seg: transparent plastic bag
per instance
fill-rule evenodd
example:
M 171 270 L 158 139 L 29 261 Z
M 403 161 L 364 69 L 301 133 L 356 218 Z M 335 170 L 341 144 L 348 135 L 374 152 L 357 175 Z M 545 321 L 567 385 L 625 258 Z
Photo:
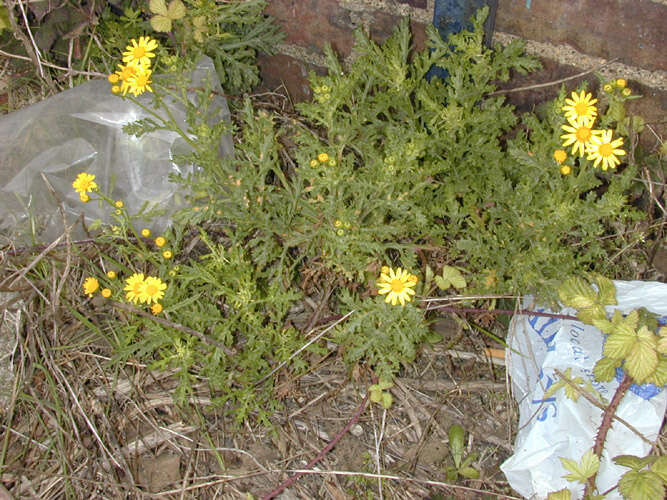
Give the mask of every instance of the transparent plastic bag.
M 122 129 L 124 125 L 150 116 L 141 107 L 110 92 L 110 85 L 105 79 L 86 82 L 28 107 L 0 118 L 0 233 L 16 245 L 51 242 L 63 233 L 64 221 L 59 208 L 61 201 L 68 226 L 79 220 L 88 225 L 97 219 L 110 223 L 110 207 L 93 202 L 83 204 L 71 186 L 77 174 L 84 171 L 96 176 L 95 181 L 102 191 L 123 202 L 130 215 L 148 206 L 162 214 L 136 223 L 159 232 L 169 226 L 171 213 L 184 205 L 184 198 L 179 192 L 180 186 L 168 180 L 170 174 L 186 175 L 192 171 L 191 165 L 178 165 L 173 158 L 189 150 L 186 141 L 175 132 L 160 130 L 137 137 L 126 134 Z M 192 74 L 191 87 L 222 91 L 212 60 L 203 57 Z M 215 122 L 230 120 L 230 113 L 225 96 L 215 94 L 209 110 Z M 184 105 L 166 100 L 176 122 L 183 131 L 187 130 Z M 223 136 L 220 146 L 221 155 L 233 155 L 232 136 Z M 83 224 L 79 222 L 73 227 L 72 238 L 86 237 Z M 150 108 L 151 95 L 141 95 L 139 101 Z M 161 117 L 164 111 L 156 110 Z

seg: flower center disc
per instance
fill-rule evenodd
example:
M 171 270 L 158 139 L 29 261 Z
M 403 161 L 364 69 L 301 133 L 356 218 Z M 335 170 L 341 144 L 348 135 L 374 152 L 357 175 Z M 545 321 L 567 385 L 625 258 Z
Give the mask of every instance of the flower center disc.
M 133 54 L 135 58 L 139 59 L 145 56 L 146 51 L 145 51 L 144 47 L 139 46 L 134 48 Z
M 404 283 L 401 280 L 397 279 L 393 279 L 390 284 L 391 286 L 391 290 L 394 292 L 399 293 L 403 291 L 405 287 Z
M 588 110 L 588 105 L 584 102 L 578 102 L 574 108 L 577 115 L 582 116 L 586 115 Z
M 149 296 L 153 296 L 155 295 L 157 291 L 157 287 L 154 285 L 148 285 L 146 288 L 146 292 Z
M 600 145 L 598 150 L 600 155 L 604 157 L 608 157 L 612 155 L 613 154 L 613 150 L 610 144 L 606 143 L 601 145 Z
M 589 128 L 585 127 L 579 127 L 577 130 L 576 135 L 577 139 L 581 142 L 587 142 L 590 138 L 591 134 L 591 130 Z

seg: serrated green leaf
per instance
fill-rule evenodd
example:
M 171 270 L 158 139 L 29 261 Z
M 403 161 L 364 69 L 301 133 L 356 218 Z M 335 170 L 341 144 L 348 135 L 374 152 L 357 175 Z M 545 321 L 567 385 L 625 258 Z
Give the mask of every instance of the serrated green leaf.
M 453 424 L 449 429 L 448 434 L 450 451 L 457 469 L 460 467 L 463 456 L 465 435 L 464 429 L 459 424 Z
M 667 456 L 661 456 L 656 459 L 654 463 L 650 466 L 650 470 L 659 476 L 663 482 L 663 483 L 667 484 Z
M 664 500 L 665 492 L 665 488 L 660 476 L 651 471 L 646 470 L 640 471 L 630 470 L 622 476 L 618 484 L 618 488 L 621 494 L 628 500 Z
M 571 493 L 569 489 L 563 489 L 558 491 L 549 493 L 548 497 L 547 495 L 547 500 L 571 500 Z
M 614 463 L 620 466 L 629 468 L 633 470 L 641 470 L 655 461 L 655 457 L 639 457 L 631 455 L 620 455 L 613 458 Z
M 589 449 L 582 457 L 579 463 L 573 460 L 561 457 L 560 458 L 563 467 L 571 473 L 564 476 L 563 477 L 569 481 L 585 483 L 587 479 L 597 473 L 600 464 L 599 459 L 594 453 L 592 449 Z
M 602 382 L 606 382 L 610 381 L 614 378 L 616 373 L 616 369 L 621 365 L 621 360 L 607 357 L 603 357 L 595 364 L 593 372 L 596 380 Z
M 612 322 L 605 318 L 601 318 L 599 319 L 597 318 L 593 320 L 591 324 L 597 328 L 601 331 L 605 333 L 610 333 L 613 327 L 613 326 Z
M 621 313 L 617 310 L 612 318 L 612 325 L 613 323 L 612 333 L 619 333 L 627 335 L 634 335 L 639 323 L 639 314 L 637 310 L 631 311 L 627 316 L 623 317 Z M 620 316 L 620 320 L 616 319 Z
M 172 0 L 168 6 L 168 12 L 167 16 L 172 20 L 176 20 L 180 19 L 184 17 L 186 13 L 186 8 L 181 0 Z
M 150 21 L 151 27 L 158 32 L 170 32 L 172 28 L 172 22 L 169 18 L 162 15 L 156 15 L 152 17 L 151 16 Z
M 150 0 L 149 5 L 149 9 L 152 13 L 167 17 L 168 17 L 168 9 L 165 0 Z
M 616 290 L 613 281 L 601 275 L 597 275 L 595 280 L 597 285 L 599 289 L 598 296 L 599 303 L 603 305 L 617 305 L 616 294 Z
M 605 311 L 603 307 L 599 305 L 595 305 L 591 307 L 583 308 L 578 310 L 577 316 L 579 320 L 586 324 L 592 324 L 597 320 L 605 319 L 606 315 Z
M 544 399 L 552 397 L 559 390 L 564 386 L 567 384 L 564 380 L 559 380 L 551 385 L 544 393 L 543 399 L 544 397 Z
M 637 338 L 633 335 L 629 335 L 618 333 L 614 333 L 607 338 L 603 350 L 604 356 L 615 359 L 625 359 L 630 354 L 637 343 Z
M 594 289 L 584 280 L 578 277 L 573 277 L 562 284 L 558 291 L 562 303 L 567 306 L 573 307 L 577 309 L 590 308 L 598 303 L 598 298 Z
M 664 355 L 667 355 L 667 336 L 661 336 L 658 341 L 657 346 L 656 345 L 658 352 L 659 352 Z
M 658 366 L 658 355 L 655 349 L 655 341 L 649 337 L 641 336 L 637 341 L 628 355 L 624 366 L 628 374 L 633 378 L 636 383 L 641 384 L 645 383 L 646 379 L 652 375 Z
M 659 355 L 658 364 L 653 374 L 647 379 L 647 383 L 652 383 L 659 387 L 661 387 L 667 384 L 667 356 L 663 355 Z

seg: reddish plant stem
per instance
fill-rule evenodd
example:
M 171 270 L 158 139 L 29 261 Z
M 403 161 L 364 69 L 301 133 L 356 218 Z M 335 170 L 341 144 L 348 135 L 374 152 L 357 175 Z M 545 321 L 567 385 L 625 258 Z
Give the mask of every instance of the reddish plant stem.
M 367 393 L 352 417 L 345 426 L 320 453 L 305 466 L 304 469 L 310 469 L 324 457 L 340 440 L 356 422 L 357 422 L 365 408 L 369 397 L 369 393 Z M 304 472 L 300 472 L 295 474 L 286 480 L 275 489 L 263 497 L 262 500 L 268 500 L 272 499 L 278 495 L 297 480 L 300 476 L 304 475 Z
M 634 382 L 632 378 L 626 373 L 623 379 L 617 388 L 613 396 L 611 401 L 603 413 L 603 417 L 597 433 L 593 449 L 594 454 L 601 459 L 604 445 L 607 435 L 612 425 L 614 416 L 622 399 L 625 395 L 627 391 Z M 588 497 L 596 487 L 596 480 L 597 472 L 587 480 L 584 494 L 584 498 Z

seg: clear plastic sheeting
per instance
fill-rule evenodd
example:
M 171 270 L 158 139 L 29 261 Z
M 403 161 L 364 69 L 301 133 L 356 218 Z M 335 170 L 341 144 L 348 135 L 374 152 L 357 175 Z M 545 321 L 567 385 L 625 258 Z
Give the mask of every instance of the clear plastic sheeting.
M 74 238 L 86 237 L 83 222 L 87 225 L 98 219 L 111 223 L 110 206 L 93 201 L 83 204 L 71 186 L 77 174 L 84 171 L 96 176 L 95 180 L 101 191 L 123 202 L 131 215 L 146 206 L 157 210 L 161 215 L 135 223 L 159 232 L 169 226 L 170 214 L 185 204 L 180 186 L 169 180 L 169 174 L 186 175 L 192 171 L 191 165 L 178 165 L 173 158 L 189 150 L 187 142 L 174 131 L 159 130 L 137 137 L 126 134 L 122 129 L 125 124 L 149 117 L 148 113 L 132 102 L 112 94 L 106 79 L 87 82 L 28 107 L 0 118 L 0 233 L 17 244 L 48 243 L 59 237 L 65 228 L 60 207 L 62 203 L 68 225 L 75 224 L 72 234 Z M 229 121 L 230 115 L 226 99 L 220 94 L 221 88 L 212 60 L 204 57 L 192 73 L 191 88 L 208 88 L 216 92 L 209 108 L 211 122 Z M 182 130 L 187 131 L 184 105 L 165 99 L 176 122 Z M 224 136 L 220 145 L 220 155 L 233 154 L 232 136 Z M 151 95 L 141 95 L 139 101 L 151 109 Z M 155 110 L 162 117 L 164 110 Z
M 559 379 L 556 369 L 563 373 L 570 368 L 572 378 L 580 377 L 589 382 L 609 402 L 623 377 L 623 371 L 618 369 L 616 379 L 609 382 L 597 382 L 593 377 L 593 368 L 602 355 L 605 338 L 598 328 L 573 320 L 524 315 L 513 318 L 506 352 L 513 393 L 520 410 L 519 427 L 513 455 L 501 465 L 510 485 L 525 498 L 545 499 L 548 493 L 566 488 L 570 489 L 573 498 L 581 498 L 584 486 L 579 483 L 570 482 L 563 477 L 568 474 L 559 457 L 580 461 L 583 454 L 592 448 L 602 416 L 601 410 L 582 397 L 576 402 L 566 397 L 564 389 L 545 397 L 545 391 Z M 634 427 L 650 442 L 656 442 L 667 406 L 666 389 L 650 384 L 631 386 L 621 401 L 616 414 Z M 626 426 L 616 420 L 607 435 L 597 480 L 598 490 L 603 492 L 613 487 L 628 469 L 614 464 L 610 459 L 623 454 L 646 456 L 652 447 Z M 641 307 L 660 316 L 658 322 L 667 325 L 667 284 L 655 282 L 629 281 L 614 281 L 618 305 L 606 307 L 610 315 L 615 309 L 624 314 Z M 531 307 L 532 299 L 528 297 L 521 306 L 540 312 L 552 311 Z M 605 495 L 606 499 L 622 499 L 617 489 Z M 576 315 L 575 309 L 566 308 L 558 313 L 566 315 Z

